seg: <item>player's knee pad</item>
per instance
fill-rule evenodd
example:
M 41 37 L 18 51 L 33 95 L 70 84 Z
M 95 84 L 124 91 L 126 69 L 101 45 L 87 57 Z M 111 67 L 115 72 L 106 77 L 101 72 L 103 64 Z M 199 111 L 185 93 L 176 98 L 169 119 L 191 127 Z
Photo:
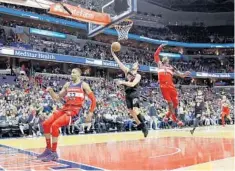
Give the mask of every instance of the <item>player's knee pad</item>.
M 60 126 L 55 123 L 53 125 L 52 123 L 51 130 L 51 135 L 54 137 L 58 137 L 59 135 L 59 130 Z

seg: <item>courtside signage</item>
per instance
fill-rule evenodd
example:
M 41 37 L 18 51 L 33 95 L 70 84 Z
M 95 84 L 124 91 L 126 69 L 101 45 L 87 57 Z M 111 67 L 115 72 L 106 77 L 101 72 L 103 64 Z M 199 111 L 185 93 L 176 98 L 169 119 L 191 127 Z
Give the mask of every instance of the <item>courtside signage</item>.
M 53 60 L 56 60 L 56 55 L 51 54 L 47 53 L 36 52 L 32 51 L 19 50 L 15 50 L 14 53 L 15 56 L 23 57 L 27 57 L 37 59 Z

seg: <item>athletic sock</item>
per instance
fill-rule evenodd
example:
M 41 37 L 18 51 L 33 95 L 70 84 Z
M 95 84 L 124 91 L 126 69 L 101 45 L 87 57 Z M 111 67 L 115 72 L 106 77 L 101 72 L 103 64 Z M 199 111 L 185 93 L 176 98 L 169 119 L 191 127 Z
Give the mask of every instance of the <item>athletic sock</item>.
M 55 143 L 52 143 L 52 152 L 56 152 L 57 146 L 57 142 L 53 142 Z
M 46 137 L 46 148 L 51 150 L 51 138 L 47 139 Z

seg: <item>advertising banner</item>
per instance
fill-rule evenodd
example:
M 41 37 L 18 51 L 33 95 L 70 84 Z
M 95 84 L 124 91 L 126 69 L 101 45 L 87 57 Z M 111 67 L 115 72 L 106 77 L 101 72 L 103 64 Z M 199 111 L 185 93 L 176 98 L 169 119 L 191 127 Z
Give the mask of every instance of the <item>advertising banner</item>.
M 64 3 L 57 3 L 50 6 L 49 13 L 52 14 L 69 18 L 77 20 L 101 25 L 106 25 L 110 23 L 111 22 L 111 18 L 109 14 L 96 12 L 91 10 L 86 9 L 79 6 L 75 6 Z

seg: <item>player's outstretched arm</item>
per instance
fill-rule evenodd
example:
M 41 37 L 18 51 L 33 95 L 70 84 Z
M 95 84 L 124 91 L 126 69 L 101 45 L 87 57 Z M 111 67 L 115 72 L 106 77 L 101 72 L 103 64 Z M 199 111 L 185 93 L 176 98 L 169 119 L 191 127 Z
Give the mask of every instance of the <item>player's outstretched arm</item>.
M 129 70 L 119 59 L 116 55 L 112 49 L 112 46 L 111 48 L 111 53 L 114 59 L 119 66 L 121 70 L 125 73 L 127 73 Z
M 174 75 L 178 76 L 179 77 L 183 78 L 187 77 L 191 75 L 191 72 L 189 71 L 187 71 L 183 73 L 179 71 L 174 71 Z
M 70 84 L 68 81 L 63 87 L 62 89 L 58 94 L 54 92 L 54 90 L 50 87 L 47 88 L 47 90 L 51 96 L 53 100 L 54 99 L 56 101 L 58 101 L 65 96 L 67 92 L 67 88 L 68 88 Z
M 228 107 L 231 108 L 232 106 L 230 101 L 228 99 Z
M 161 65 L 162 64 L 160 59 L 159 55 L 164 46 L 165 46 L 167 45 L 164 44 L 160 45 L 154 54 L 154 61 L 159 65 Z
M 86 122 L 91 122 L 91 121 L 93 114 L 94 111 L 96 107 L 96 100 L 95 96 L 90 87 L 89 84 L 88 84 L 84 82 L 83 82 L 82 86 L 89 99 L 91 100 L 91 106 L 90 104 L 89 114 L 87 115 Z
M 120 85 L 124 85 L 128 87 L 133 87 L 137 85 L 140 81 L 141 79 L 141 75 L 139 74 L 137 74 L 135 78 L 132 82 L 126 81 L 118 81 L 118 83 L 116 84 Z
M 229 107 L 230 109 L 231 105 L 231 104 L 229 100 L 227 98 L 224 102 L 223 100 L 222 106 L 227 107 Z

